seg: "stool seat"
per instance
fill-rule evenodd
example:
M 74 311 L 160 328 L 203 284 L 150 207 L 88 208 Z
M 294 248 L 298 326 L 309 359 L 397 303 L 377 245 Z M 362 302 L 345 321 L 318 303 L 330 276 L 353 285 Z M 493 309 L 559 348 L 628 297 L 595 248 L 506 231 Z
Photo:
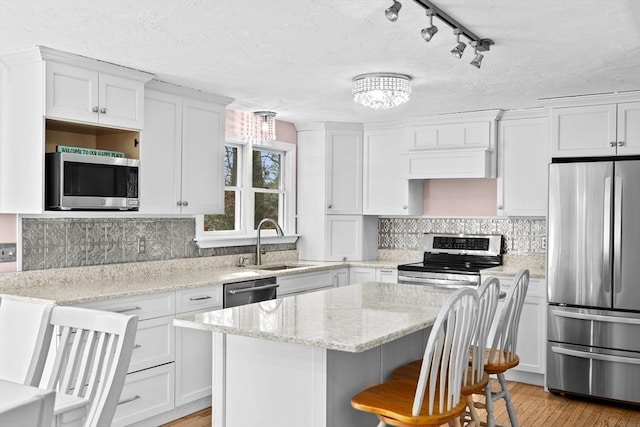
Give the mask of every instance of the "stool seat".
M 485 349 L 485 358 L 484 369 L 487 374 L 497 374 L 505 372 L 509 369 L 516 367 L 519 363 L 519 358 L 517 354 L 499 350 L 494 352 L 490 360 L 489 357 L 491 349 Z
M 365 389 L 352 398 L 351 405 L 356 409 L 376 414 L 379 420 L 393 426 L 438 426 L 444 424 L 449 420 L 460 417 L 466 406 L 466 401 L 462 400 L 454 407 L 448 411 L 441 412 L 438 399 L 433 400 L 434 408 L 432 416 L 428 414 L 429 404 L 426 394 L 419 415 L 413 416 L 412 411 L 417 382 L 417 376 L 416 381 L 392 380 Z

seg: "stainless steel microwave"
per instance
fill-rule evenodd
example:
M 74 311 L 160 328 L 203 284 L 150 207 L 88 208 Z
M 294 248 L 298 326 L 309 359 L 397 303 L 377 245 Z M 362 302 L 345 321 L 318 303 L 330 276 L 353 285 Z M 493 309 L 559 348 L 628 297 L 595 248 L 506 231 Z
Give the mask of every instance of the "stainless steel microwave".
M 137 210 L 139 205 L 138 194 L 138 182 L 139 160 L 132 159 L 71 153 L 47 153 L 45 164 L 45 199 L 46 209 L 61 210 L 69 210 L 73 209 L 82 210 Z

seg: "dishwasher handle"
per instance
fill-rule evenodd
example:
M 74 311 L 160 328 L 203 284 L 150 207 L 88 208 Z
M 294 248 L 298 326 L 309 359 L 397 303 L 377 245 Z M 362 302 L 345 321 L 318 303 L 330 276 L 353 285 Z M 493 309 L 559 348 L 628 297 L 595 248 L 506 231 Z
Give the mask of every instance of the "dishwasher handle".
M 251 292 L 259 290 L 271 289 L 279 287 L 279 285 L 275 284 L 270 284 L 272 285 L 267 285 L 254 287 L 250 287 L 238 289 L 233 289 L 226 291 L 229 293 L 233 295 L 242 293 Z

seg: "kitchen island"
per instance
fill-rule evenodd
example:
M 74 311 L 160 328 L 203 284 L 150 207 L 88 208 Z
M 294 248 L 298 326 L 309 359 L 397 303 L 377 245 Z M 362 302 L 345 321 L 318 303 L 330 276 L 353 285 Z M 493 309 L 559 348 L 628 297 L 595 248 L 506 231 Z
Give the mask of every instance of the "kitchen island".
M 217 427 L 238 427 L 250 425 L 328 427 L 355 427 L 376 425 L 374 415 L 354 410 L 350 405 L 351 397 L 365 387 L 383 381 L 395 367 L 422 356 L 428 333 L 440 309 L 452 291 L 431 289 L 419 286 L 369 282 L 178 318 L 174 322 L 175 326 L 211 331 L 213 335 L 213 424 Z

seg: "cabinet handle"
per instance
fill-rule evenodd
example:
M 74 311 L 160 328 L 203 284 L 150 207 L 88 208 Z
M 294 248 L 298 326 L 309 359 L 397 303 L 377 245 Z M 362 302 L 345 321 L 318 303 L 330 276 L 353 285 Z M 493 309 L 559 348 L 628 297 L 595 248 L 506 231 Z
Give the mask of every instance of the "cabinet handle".
M 99 112 L 99 110 L 97 106 L 95 106 L 92 108 L 92 112 L 97 113 Z
M 134 396 L 129 398 L 127 398 L 122 400 L 118 402 L 118 406 L 119 405 L 131 402 L 137 400 L 141 398 L 141 396 L 137 395 Z
M 113 311 L 117 313 L 122 313 L 126 312 L 133 311 L 141 310 L 141 307 L 137 306 L 133 307 L 123 309 L 115 310 Z
M 625 142 L 624 141 L 620 141 L 616 144 L 621 147 L 625 145 Z
M 103 108 L 100 109 L 100 113 L 105 114 L 107 113 L 107 109 L 103 107 Z
M 203 296 L 201 297 L 193 297 L 189 298 L 191 302 L 192 301 L 197 301 L 210 299 L 213 297 L 209 296 Z
M 613 141 L 608 144 L 612 147 L 614 147 L 618 144 L 614 141 Z
M 138 344 L 135 344 L 133 348 L 133 350 L 141 348 L 142 346 Z
M 185 201 L 181 204 L 184 206 L 188 206 L 188 201 Z
M 183 202 L 182 204 L 182 201 L 178 201 L 177 204 L 177 206 L 182 206 Z

